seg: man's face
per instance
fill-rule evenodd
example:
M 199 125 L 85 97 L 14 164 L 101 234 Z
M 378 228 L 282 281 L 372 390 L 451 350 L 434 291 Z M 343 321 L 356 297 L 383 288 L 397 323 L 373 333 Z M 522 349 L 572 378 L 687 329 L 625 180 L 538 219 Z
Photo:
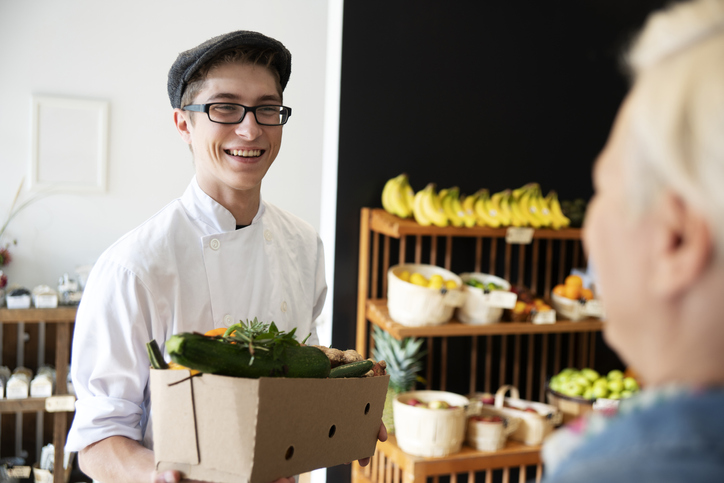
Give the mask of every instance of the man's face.
M 624 163 L 630 152 L 630 135 L 627 106 L 625 102 L 619 113 L 607 143 L 596 162 L 593 176 L 595 193 L 589 205 L 585 220 L 583 241 L 597 276 L 598 287 L 606 310 L 605 336 L 610 345 L 623 357 L 630 361 L 645 342 L 649 327 L 647 323 L 647 308 L 653 301 L 646 287 L 651 265 L 649 257 L 652 251 L 652 220 L 650 215 L 634 216 L 627 196 Z
M 185 123 L 187 132 L 181 135 L 191 145 L 199 184 L 206 193 L 218 200 L 243 193 L 254 196 L 260 192 L 261 181 L 279 152 L 282 135 L 282 126 L 264 126 L 257 123 L 254 115 L 248 112 L 241 124 L 222 124 L 211 122 L 206 114 L 181 111 L 176 116 L 194 117 L 194 123 Z M 193 104 L 203 104 L 215 102 L 226 102 L 242 104 L 251 107 L 264 104 L 281 104 L 282 99 L 274 76 L 267 68 L 248 64 L 225 64 L 211 69 L 201 90 L 194 100 Z

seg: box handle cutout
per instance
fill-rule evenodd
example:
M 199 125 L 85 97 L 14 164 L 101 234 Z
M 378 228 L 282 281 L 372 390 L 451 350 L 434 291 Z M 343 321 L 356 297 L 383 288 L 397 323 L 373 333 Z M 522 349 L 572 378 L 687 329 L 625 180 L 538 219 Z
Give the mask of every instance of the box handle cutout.
M 330 428 L 329 433 L 329 438 L 332 438 L 334 435 L 336 431 L 336 425 L 332 425 Z
M 370 403 L 367 403 L 365 407 L 364 414 L 367 415 L 369 413 L 370 409 Z
M 290 460 L 293 456 L 294 452 L 294 447 L 290 445 L 286 451 L 285 458 L 286 460 Z

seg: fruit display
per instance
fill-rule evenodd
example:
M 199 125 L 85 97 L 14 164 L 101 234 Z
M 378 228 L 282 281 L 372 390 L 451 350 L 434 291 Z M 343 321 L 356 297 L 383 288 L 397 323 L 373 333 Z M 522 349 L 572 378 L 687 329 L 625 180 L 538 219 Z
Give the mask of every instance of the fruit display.
M 603 399 L 611 399 L 616 400 L 629 398 L 640 390 L 639 383 L 632 377 L 625 376 L 622 371 L 615 369 L 610 371 L 605 375 L 599 374 L 595 369 L 585 368 L 579 370 L 572 368 L 566 368 L 551 378 L 549 388 L 553 391 L 566 396 L 588 400 Z
M 448 290 L 453 290 L 459 288 L 459 287 L 456 281 L 452 279 L 445 279 L 441 274 L 433 274 L 428 278 L 420 272 L 411 272 L 408 270 L 404 270 L 395 275 L 402 281 L 423 287 L 430 288 L 434 290 L 440 290 L 444 287 Z
M 518 299 L 515 305 L 510 311 L 510 320 L 517 322 L 534 321 L 538 318 L 543 318 L 546 316 L 555 320 L 555 311 L 543 298 L 534 296 L 528 288 L 520 285 L 511 288 L 517 295 Z
M 557 295 L 572 300 L 582 300 L 587 301 L 595 299 L 592 290 L 584 287 L 582 278 L 577 275 L 568 275 L 563 284 L 559 284 L 554 287 L 552 292 Z
M 307 346 L 297 341 L 294 336 L 296 328 L 287 333 L 279 330 L 274 323 L 266 324 L 256 319 L 252 321 L 242 322 L 225 329 L 221 328 L 212 330 L 205 334 L 185 332 L 173 335 L 166 343 L 166 350 L 173 361 L 165 363 L 155 339 L 147 343 L 148 356 L 153 369 L 189 369 L 193 374 L 202 373 L 245 378 L 276 377 L 299 378 L 343 378 L 385 375 L 386 362 L 366 360 L 354 350 L 342 351 L 321 346 Z
M 411 186 L 407 174 L 403 173 L 387 181 L 382 192 L 382 206 L 388 212 L 402 218 L 414 218 L 419 225 L 444 227 L 448 226 L 461 227 L 485 226 L 494 228 L 503 227 L 524 227 L 562 229 L 571 225 L 571 221 L 564 212 L 556 192 L 552 190 L 544 197 L 539 183 L 529 183 L 517 189 L 506 189 L 492 194 L 488 189 L 481 189 L 470 195 L 461 194 L 459 187 L 451 187 L 438 190 L 436 183 L 429 183 L 416 193 Z
M 595 297 L 594 293 L 591 289 L 584 287 L 583 279 L 579 276 L 574 274 L 566 277 L 564 283 L 556 285 L 552 290 L 551 297 L 553 308 L 564 317 L 573 321 L 581 320 L 586 317 L 603 317 L 604 313 L 602 305 Z
M 466 285 L 481 289 L 486 293 L 497 290 L 500 291 L 506 291 L 507 289 L 501 284 L 497 284 L 491 281 L 485 282 L 485 283 L 481 281 L 474 278 L 472 278 L 464 282 Z

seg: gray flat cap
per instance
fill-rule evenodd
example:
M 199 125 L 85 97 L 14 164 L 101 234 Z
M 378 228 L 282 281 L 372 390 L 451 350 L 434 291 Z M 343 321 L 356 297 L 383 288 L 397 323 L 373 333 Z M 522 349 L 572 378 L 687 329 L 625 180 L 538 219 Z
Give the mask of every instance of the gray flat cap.
M 281 42 L 257 32 L 249 31 L 235 31 L 208 40 L 196 47 L 181 53 L 172 66 L 168 75 L 168 94 L 173 108 L 180 108 L 182 96 L 188 82 L 195 72 L 215 55 L 224 50 L 238 46 L 247 45 L 271 49 L 277 52 L 271 65 L 278 71 L 282 90 L 287 86 L 291 71 L 291 54 Z

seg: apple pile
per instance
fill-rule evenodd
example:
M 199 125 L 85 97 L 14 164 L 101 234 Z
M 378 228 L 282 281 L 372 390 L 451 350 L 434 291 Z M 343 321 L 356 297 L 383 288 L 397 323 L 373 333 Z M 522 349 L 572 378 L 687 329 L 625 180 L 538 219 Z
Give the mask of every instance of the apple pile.
M 439 400 L 434 400 L 426 403 L 419 400 L 415 398 L 410 398 L 405 404 L 416 407 L 431 409 L 454 409 L 458 406 L 453 406 L 445 401 Z
M 563 395 L 591 400 L 602 398 L 615 400 L 629 398 L 640 390 L 638 382 L 632 377 L 625 377 L 622 371 L 615 369 L 610 371 L 607 375 L 603 376 L 593 369 L 587 368 L 579 370 L 572 368 L 567 368 L 551 378 L 549 385 L 550 389 Z

